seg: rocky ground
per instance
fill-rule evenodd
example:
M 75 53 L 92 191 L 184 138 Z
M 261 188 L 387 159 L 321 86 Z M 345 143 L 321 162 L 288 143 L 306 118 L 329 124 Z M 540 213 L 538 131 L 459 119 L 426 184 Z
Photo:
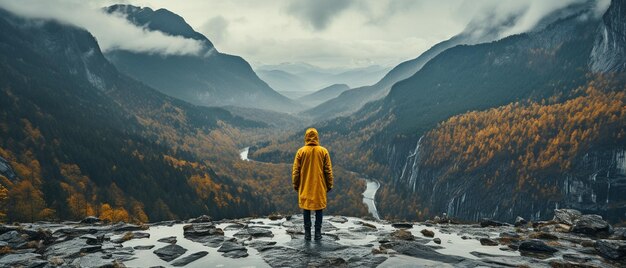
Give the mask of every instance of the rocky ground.
M 80 222 L 42 223 L 0 226 L 0 267 L 180 267 L 324 267 L 329 266 L 352 267 L 620 267 L 626 267 L 626 240 L 624 228 L 613 228 L 597 215 L 584 215 L 574 210 L 556 210 L 554 220 L 528 223 L 519 217 L 514 225 L 486 219 L 476 224 L 456 224 L 451 220 L 438 218 L 422 223 L 396 223 L 337 216 L 325 217 L 323 241 L 304 241 L 301 216 L 274 216 L 259 218 L 214 221 L 205 216 L 183 222 L 163 222 L 146 225 L 136 225 L 124 223 L 106 224 L 91 216 Z

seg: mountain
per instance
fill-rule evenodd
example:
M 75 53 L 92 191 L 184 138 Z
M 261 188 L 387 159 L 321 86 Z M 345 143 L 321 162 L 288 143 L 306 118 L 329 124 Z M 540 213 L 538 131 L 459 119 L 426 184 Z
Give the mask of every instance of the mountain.
M 123 50 L 116 50 L 108 51 L 105 56 L 122 72 L 170 96 L 178 98 L 194 104 L 208 106 L 219 106 L 232 105 L 244 107 L 258 108 L 286 112 L 293 112 L 300 108 L 295 102 L 279 94 L 271 88 L 256 75 L 249 64 L 241 57 L 220 53 L 206 37 L 195 31 L 179 16 L 165 9 L 153 10 L 149 8 L 142 8 L 129 5 L 112 5 L 105 10 L 110 13 L 121 14 L 133 23 L 153 31 L 159 31 L 169 35 L 194 39 L 202 42 L 202 51 L 197 55 L 170 55 L 166 56 L 150 53 L 134 52 Z
M 349 68 L 323 68 L 304 63 L 284 63 L 276 65 L 263 65 L 256 68 L 257 72 L 261 78 L 274 88 L 280 92 L 312 91 L 335 84 L 346 84 L 350 87 L 358 87 L 374 83 L 380 79 L 389 69 L 381 66 L 375 65 L 364 67 L 348 69 Z
M 442 52 L 457 45 L 469 45 L 490 42 L 503 37 L 502 35 L 515 25 L 516 22 L 520 19 L 520 15 L 514 15 L 502 21 L 489 21 L 495 20 L 496 16 L 485 18 L 474 19 L 467 25 L 463 32 L 435 45 L 414 59 L 406 61 L 396 66 L 379 81 L 373 85 L 354 88 L 343 93 L 337 97 L 301 113 L 314 115 L 316 120 L 323 120 L 336 117 L 349 115 L 357 111 L 367 103 L 385 97 L 394 84 L 410 77 L 422 68 L 427 63 Z M 554 22 L 569 15 L 588 9 L 595 3 L 592 1 L 585 2 L 571 5 L 565 8 L 557 10 L 545 16 L 533 29 L 536 31 L 540 30 Z
M 211 167 L 190 151 L 190 147 L 206 148 L 220 142 L 212 136 L 228 126 L 243 128 L 256 128 L 264 125 L 237 117 L 220 108 L 199 107 L 165 95 L 120 73 L 103 55 L 94 37 L 85 30 L 52 21 L 20 18 L 0 8 L 0 155 L 12 168 L 17 176 L 0 176 L 0 216 L 9 221 L 36 221 L 42 219 L 79 219 L 88 215 L 98 215 L 116 221 L 142 221 L 179 218 L 209 213 L 218 218 L 248 215 L 269 208 L 267 202 L 254 195 L 248 186 L 240 184 L 229 177 L 217 175 Z
M 623 184 L 625 172 L 620 168 L 625 141 L 619 134 L 606 136 L 601 133 L 620 133 L 624 131 L 623 109 L 605 110 L 603 105 L 623 105 L 624 97 L 610 92 L 626 90 L 620 77 L 624 70 L 618 66 L 604 76 L 617 75 L 615 87 L 596 80 L 584 94 L 577 88 L 585 86 L 599 74 L 592 63 L 602 56 L 597 54 L 600 39 L 605 38 L 605 28 L 614 33 L 625 21 L 621 2 L 614 0 L 603 18 L 594 17 L 592 9 L 573 14 L 549 25 L 542 30 L 508 37 L 492 43 L 454 47 L 441 53 L 410 78 L 396 84 L 385 99 L 362 110 L 359 114 L 370 113 L 369 122 L 391 119 L 371 140 L 369 144 L 384 144 L 373 151 L 376 158 L 389 168 L 392 189 L 383 190 L 381 204 L 390 204 L 385 211 L 391 212 L 393 200 L 409 200 L 416 216 L 442 212 L 466 219 L 489 217 L 511 220 L 518 215 L 533 219 L 550 214 L 555 207 L 571 207 L 604 215 L 614 221 L 623 221 L 623 200 L 617 196 L 624 192 Z M 453 146 L 445 141 L 450 139 L 461 142 L 462 156 L 472 157 L 475 162 L 470 164 L 451 155 L 435 162 L 438 150 L 453 151 Z M 474 122 L 463 138 L 463 132 L 440 132 L 439 129 L 461 124 L 450 116 L 461 114 L 460 123 Z M 506 124 L 490 124 L 492 116 L 509 118 Z M 616 55 L 626 44 L 615 43 L 609 55 Z M 469 138 L 482 133 L 497 140 L 491 141 Z M 557 146 L 552 148 L 546 144 L 536 146 L 536 137 Z M 540 134 L 532 135 L 530 122 L 536 122 Z M 520 108 L 506 106 L 513 102 L 529 102 Z M 469 111 L 500 107 L 504 110 L 489 110 L 476 114 Z M 588 119 L 587 123 L 570 119 L 578 115 Z M 595 113 L 580 107 L 595 107 Z M 518 125 L 519 128 L 506 129 L 506 125 Z M 551 119 L 542 113 L 550 110 Z M 587 133 L 582 138 L 575 133 Z M 571 137 L 565 141 L 561 135 Z M 570 148 L 566 154 L 563 148 Z
M 304 104 L 311 106 L 315 106 L 328 100 L 334 98 L 338 96 L 343 92 L 350 89 L 348 85 L 344 84 L 334 84 L 299 98 L 298 100 Z
M 377 198 L 380 213 L 389 218 L 428 218 L 443 212 L 462 219 L 473 220 L 486 217 L 512 221 L 517 215 L 533 220 L 550 215 L 554 208 L 567 207 L 603 215 L 614 222 L 623 222 L 626 209 L 623 197 L 626 174 L 624 152 L 626 145 L 625 105 L 624 58 L 618 58 L 626 43 L 621 41 L 626 15 L 622 1 L 613 1 L 602 17 L 596 15 L 595 5 L 587 4 L 548 24 L 542 28 L 487 43 L 451 47 L 436 55 L 412 76 L 393 85 L 386 98 L 368 103 L 353 115 L 317 123 L 318 132 L 326 134 L 336 164 L 382 182 Z M 275 161 L 290 161 L 280 148 L 288 147 L 279 141 L 272 145 L 257 149 L 253 158 Z M 610 66 L 600 70 L 596 66 Z

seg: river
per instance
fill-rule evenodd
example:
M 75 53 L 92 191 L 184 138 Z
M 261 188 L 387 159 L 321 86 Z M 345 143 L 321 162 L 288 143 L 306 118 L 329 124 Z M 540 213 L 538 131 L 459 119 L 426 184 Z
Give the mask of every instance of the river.
M 366 181 L 366 189 L 363 193 L 363 202 L 368 208 L 369 213 L 376 219 L 380 221 L 380 217 L 378 211 L 376 207 L 375 198 L 376 193 L 380 187 L 380 183 L 374 180 L 366 179 L 362 179 Z M 245 161 L 251 161 L 248 157 L 250 147 L 246 147 L 240 150 L 240 158 Z M 357 174 L 359 173 L 354 173 Z

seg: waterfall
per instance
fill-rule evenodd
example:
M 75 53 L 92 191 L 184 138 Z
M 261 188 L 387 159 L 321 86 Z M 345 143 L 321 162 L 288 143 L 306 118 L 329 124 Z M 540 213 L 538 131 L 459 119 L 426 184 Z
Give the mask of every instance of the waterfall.
M 421 143 L 424 136 L 421 136 L 417 142 L 414 150 L 410 152 L 410 153 L 407 157 L 401 173 L 400 177 L 398 181 L 405 183 L 414 193 L 416 189 L 417 178 L 419 171 L 419 162 L 420 158 L 419 156 Z

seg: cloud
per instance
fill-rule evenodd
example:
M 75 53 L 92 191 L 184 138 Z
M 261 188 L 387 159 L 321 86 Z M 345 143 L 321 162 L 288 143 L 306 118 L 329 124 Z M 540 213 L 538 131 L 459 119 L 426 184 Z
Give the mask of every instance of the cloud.
M 290 3 L 287 8 L 287 13 L 299 19 L 307 25 L 311 26 L 313 29 L 318 31 L 326 29 L 333 19 L 343 11 L 352 5 L 353 1 L 351 0 L 318 0 L 314 1 L 304 0 L 297 0 Z
M 100 7 L 90 6 L 83 1 L 75 0 L 48 0 L 44 1 L 34 0 L 0 0 L 0 7 L 23 17 L 35 19 L 48 19 L 83 28 L 94 35 L 103 51 L 109 51 L 118 49 L 139 52 L 155 53 L 165 55 L 197 55 L 203 49 L 203 45 L 200 41 L 167 35 L 158 31 L 150 31 L 145 28 L 134 25 L 119 15 L 106 14 Z
M 200 31 L 207 34 L 207 37 L 211 40 L 215 42 L 219 42 L 223 40 L 227 36 L 228 30 L 229 21 L 224 18 L 224 17 L 220 15 L 212 18 L 200 27 Z

